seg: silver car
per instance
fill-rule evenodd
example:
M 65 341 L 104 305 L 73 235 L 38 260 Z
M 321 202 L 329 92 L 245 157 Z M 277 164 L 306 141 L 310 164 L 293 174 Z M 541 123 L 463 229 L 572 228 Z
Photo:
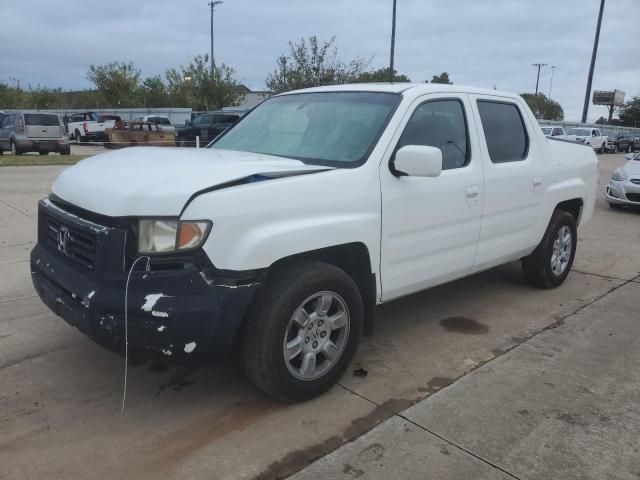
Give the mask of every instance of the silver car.
M 628 154 L 624 156 L 628 161 L 625 165 L 615 170 L 609 183 L 606 188 L 606 199 L 610 207 L 618 209 L 625 205 L 630 206 L 640 206 L 640 153 Z
M 6 112 L 0 128 L 0 155 L 6 151 L 14 155 L 18 155 L 28 152 L 37 152 L 43 155 L 53 152 L 58 152 L 64 155 L 70 155 L 70 144 L 63 124 L 56 113 L 28 112 Z

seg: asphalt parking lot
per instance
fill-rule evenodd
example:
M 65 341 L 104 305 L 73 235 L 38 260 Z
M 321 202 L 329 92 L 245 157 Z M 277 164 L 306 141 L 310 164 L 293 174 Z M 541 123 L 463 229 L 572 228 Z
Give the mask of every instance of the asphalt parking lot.
M 97 346 L 44 308 L 31 286 L 28 259 L 35 237 L 37 200 L 45 195 L 61 167 L 5 167 L 0 169 L 0 479 L 63 478 L 170 478 L 219 479 L 280 478 L 297 472 L 327 453 L 335 452 L 299 473 L 300 478 L 387 478 L 395 474 L 403 478 L 640 478 L 640 410 L 638 303 L 640 296 L 640 210 L 610 211 L 603 197 L 603 189 L 612 171 L 625 162 L 622 154 L 600 156 L 600 190 L 593 221 L 581 230 L 574 269 L 563 286 L 554 290 L 538 290 L 524 283 L 517 262 L 378 307 L 376 335 L 364 339 L 354 365 L 331 392 L 305 404 L 283 405 L 256 391 L 233 364 L 191 371 L 149 364 L 130 366 L 126 410 L 121 414 L 124 359 Z M 356 368 L 368 375 L 353 375 Z

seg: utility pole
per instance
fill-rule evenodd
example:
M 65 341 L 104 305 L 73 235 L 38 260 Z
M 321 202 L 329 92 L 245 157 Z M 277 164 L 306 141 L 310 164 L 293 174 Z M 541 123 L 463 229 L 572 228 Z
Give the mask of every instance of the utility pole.
M 549 93 L 548 98 L 551 99 L 551 94 L 553 82 L 554 71 L 556 67 L 557 66 L 553 65 L 551 67 L 552 73 L 551 71 L 551 76 L 549 89 Z
M 541 67 L 548 65 L 545 63 L 533 63 L 532 66 L 537 67 L 537 76 L 535 93 L 536 95 L 538 94 L 539 80 Z
M 395 41 L 396 19 L 396 6 L 397 0 L 393 0 L 392 26 L 391 41 L 390 57 L 389 76 L 389 81 L 393 83 L 394 73 L 394 59 Z
M 582 123 L 586 123 L 587 119 L 588 110 L 589 104 L 589 99 L 591 92 L 592 82 L 598 45 L 605 0 L 601 0 L 596 30 L 592 55 L 588 77 L 587 86 L 586 90 L 582 116 Z
M 214 33 L 213 26 L 214 10 L 215 6 L 223 4 L 223 0 L 214 0 L 216 1 L 211 1 L 207 4 L 210 6 L 210 39 L 211 73 L 212 77 L 215 73 L 215 69 L 214 48 Z

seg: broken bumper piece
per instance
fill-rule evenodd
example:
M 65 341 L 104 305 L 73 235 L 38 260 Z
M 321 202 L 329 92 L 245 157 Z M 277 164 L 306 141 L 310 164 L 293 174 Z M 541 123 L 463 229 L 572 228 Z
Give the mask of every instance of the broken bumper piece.
M 234 337 L 254 296 L 257 283 L 235 288 L 208 284 L 195 268 L 186 270 L 158 272 L 139 270 L 132 272 L 128 292 L 128 342 L 131 350 L 164 356 L 167 360 L 178 361 L 188 355 L 208 358 L 226 356 L 230 351 Z M 92 281 L 38 244 L 31 254 L 32 282 L 41 299 L 53 312 L 100 344 L 112 350 L 123 351 L 125 334 L 124 299 L 126 275 Z
M 194 262 L 185 261 L 180 268 L 167 268 L 146 270 L 146 261 L 140 261 L 137 268 L 131 272 L 128 290 L 127 317 L 129 350 L 148 354 L 151 358 L 160 356 L 169 361 L 180 362 L 185 359 L 207 359 L 224 357 L 229 354 L 235 337 L 258 287 L 259 283 L 234 284 L 209 280 Z M 31 254 L 31 268 L 33 284 L 41 299 L 53 312 L 100 344 L 112 350 L 123 352 L 125 343 L 125 287 L 129 271 L 123 264 L 122 240 L 126 232 L 106 228 L 96 233 L 91 268 L 71 255 L 70 250 L 59 249 L 57 243 L 47 239 L 49 224 L 64 225 L 78 240 L 86 226 L 84 221 L 72 215 L 68 216 L 58 210 L 50 211 L 46 205 L 40 205 L 38 242 Z

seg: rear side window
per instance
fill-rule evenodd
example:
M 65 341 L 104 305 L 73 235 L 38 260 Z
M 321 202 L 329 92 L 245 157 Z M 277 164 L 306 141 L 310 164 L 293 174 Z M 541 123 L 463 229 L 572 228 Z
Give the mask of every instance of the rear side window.
M 503 163 L 523 160 L 527 157 L 529 143 L 527 134 L 521 114 L 517 106 L 511 103 L 482 100 L 478 100 L 477 103 L 490 158 L 493 163 Z
M 407 145 L 414 145 L 431 146 L 439 148 L 442 153 L 443 170 L 465 167 L 469 163 L 470 155 L 466 119 L 462 103 L 455 99 L 446 99 L 425 102 L 416 108 L 408 122 L 395 150 Z
M 57 115 L 45 114 L 24 114 L 25 124 L 29 126 L 59 126 L 59 120 Z

